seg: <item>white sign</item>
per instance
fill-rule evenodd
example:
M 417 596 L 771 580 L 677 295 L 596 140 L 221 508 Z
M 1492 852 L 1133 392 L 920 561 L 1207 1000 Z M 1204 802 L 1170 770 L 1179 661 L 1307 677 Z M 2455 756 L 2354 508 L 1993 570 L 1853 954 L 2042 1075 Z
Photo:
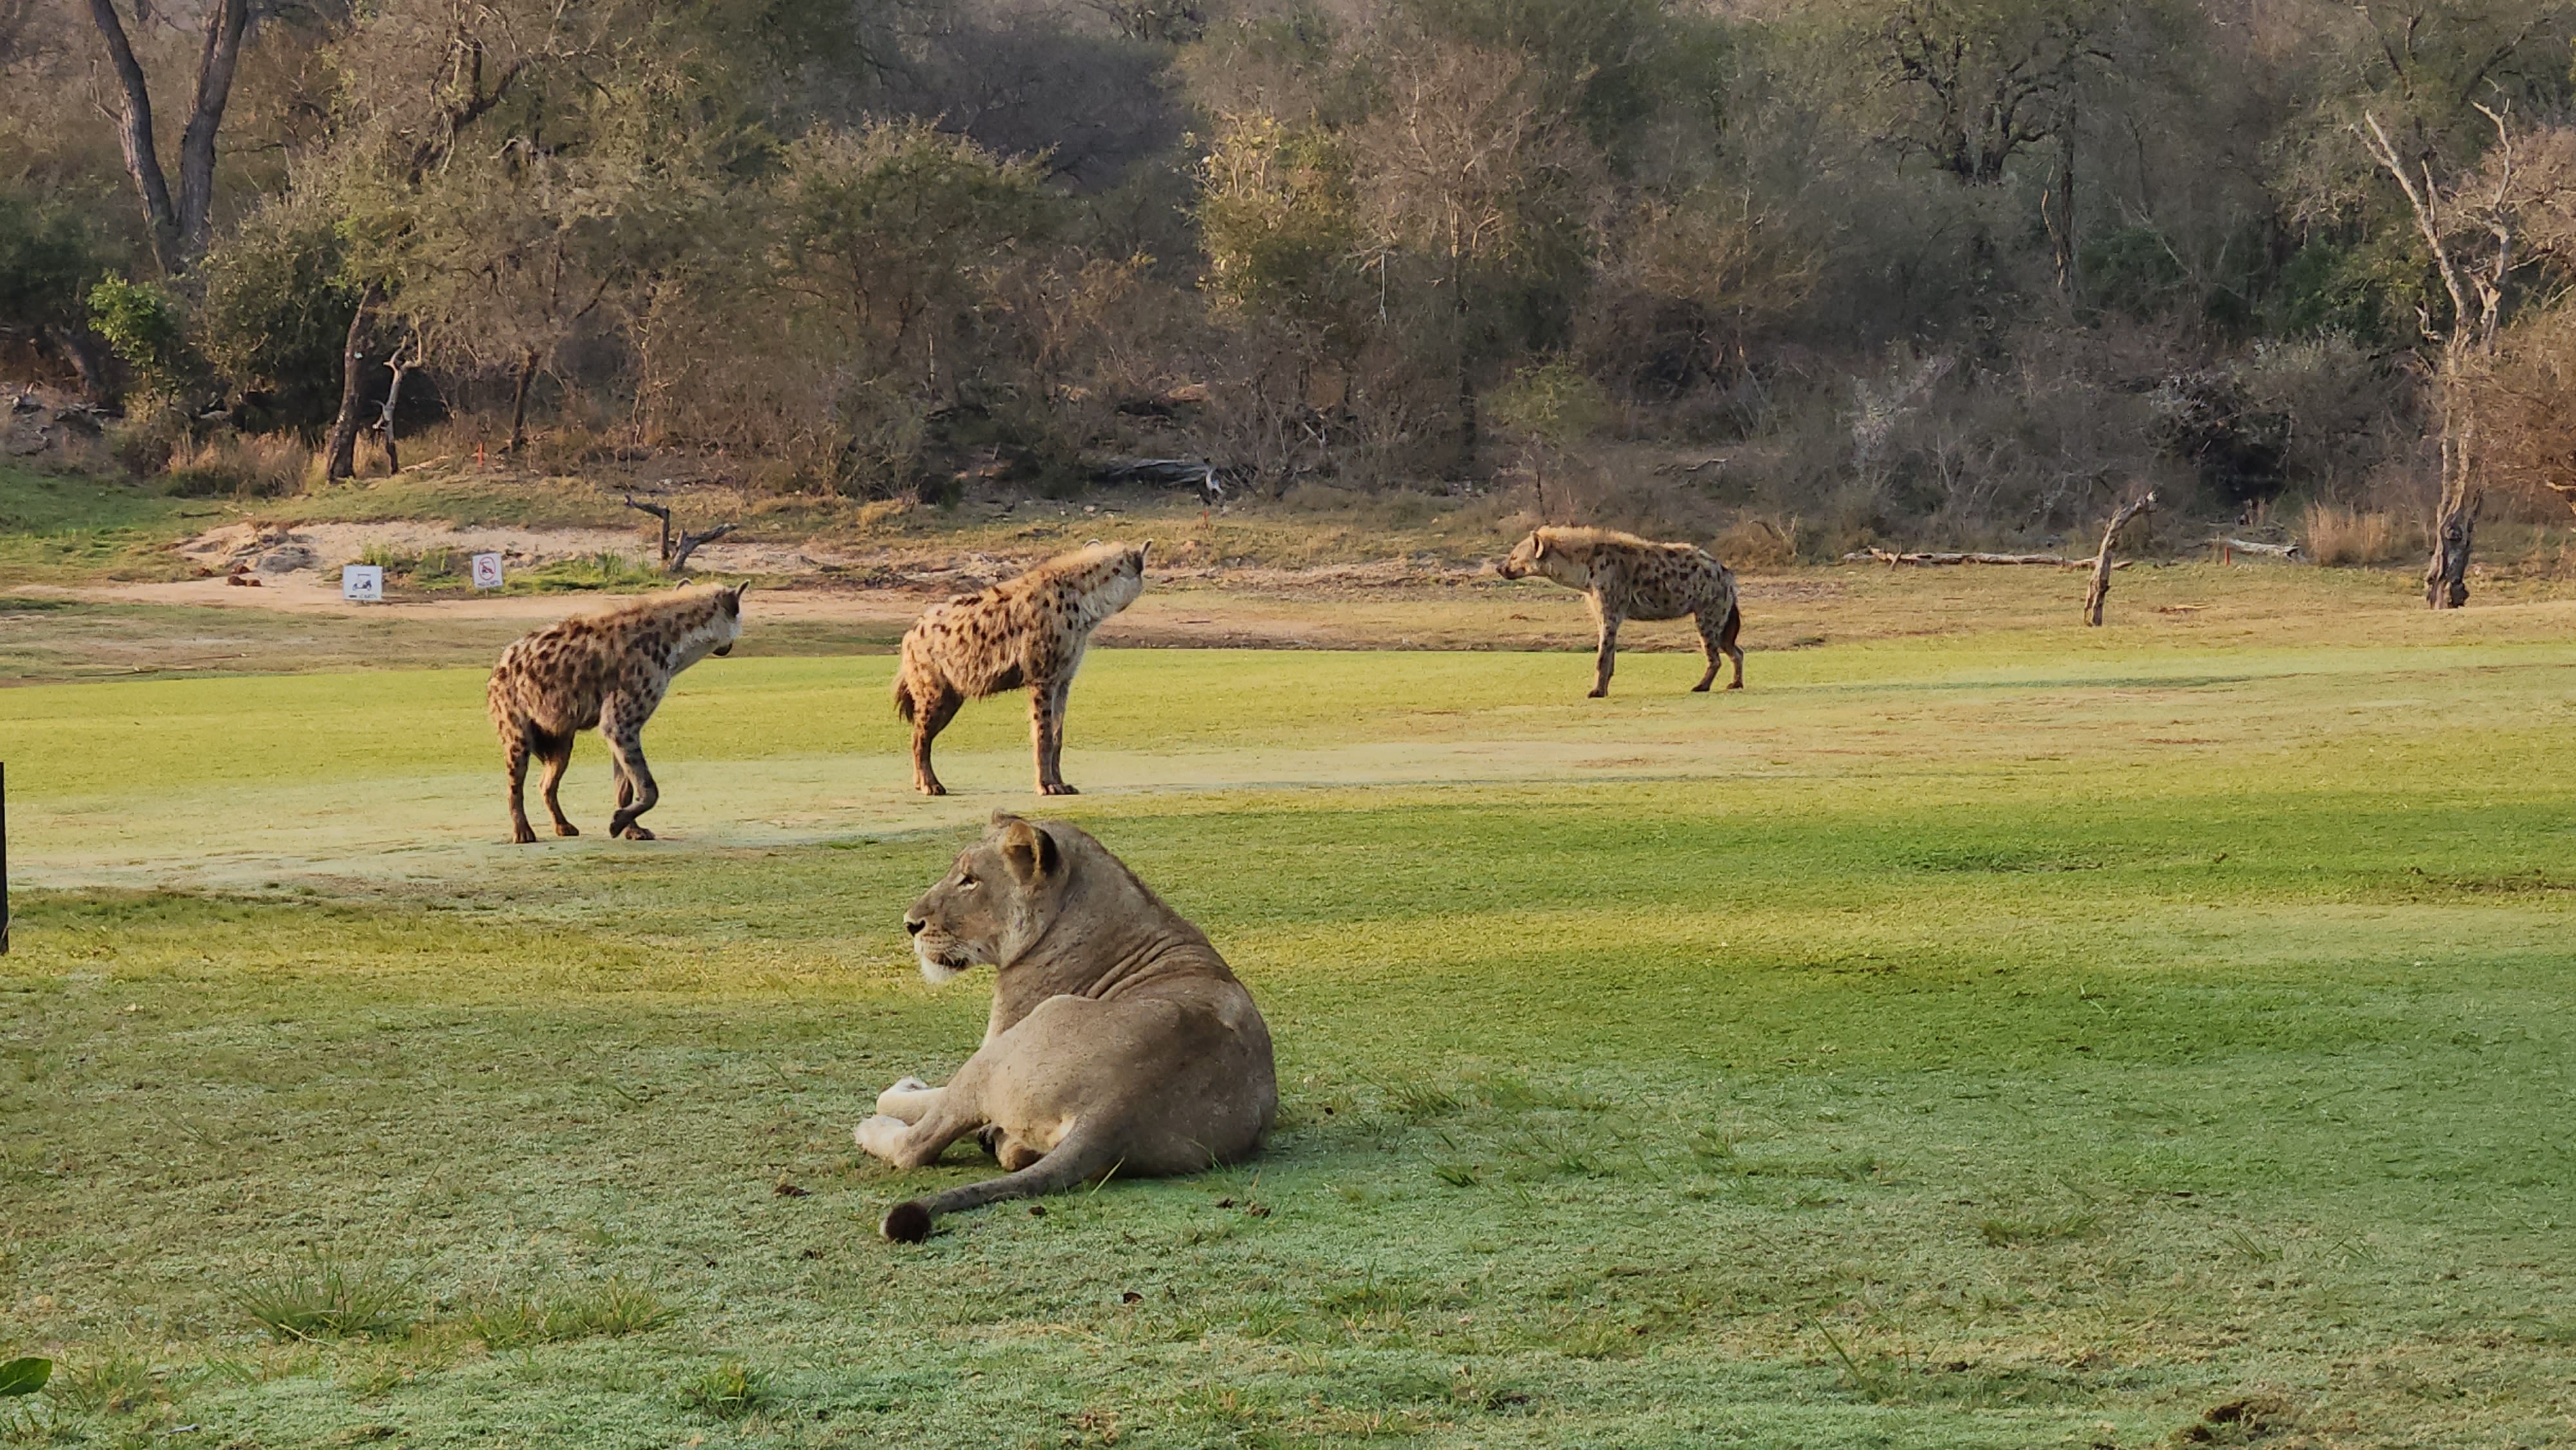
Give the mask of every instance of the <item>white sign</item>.
M 502 587 L 503 581 L 503 556 L 498 553 L 479 553 L 471 558 L 472 585 L 477 589 L 489 589 Z
M 375 565 L 345 565 L 343 571 L 343 599 L 355 602 L 381 602 L 383 598 L 383 568 Z

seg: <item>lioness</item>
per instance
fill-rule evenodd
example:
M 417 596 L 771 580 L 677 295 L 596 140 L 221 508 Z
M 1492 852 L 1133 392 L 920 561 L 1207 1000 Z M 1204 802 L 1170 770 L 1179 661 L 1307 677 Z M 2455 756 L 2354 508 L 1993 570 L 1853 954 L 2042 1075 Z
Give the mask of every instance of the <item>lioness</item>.
M 1663 620 L 1692 616 L 1702 640 L 1707 669 L 1692 691 L 1709 691 L 1723 655 L 1734 664 L 1728 690 L 1743 688 L 1743 652 L 1736 643 L 1742 622 L 1734 576 L 1720 561 L 1692 544 L 1655 542 L 1613 530 L 1583 527 L 1540 527 L 1523 538 L 1496 571 L 1507 580 L 1537 574 L 1586 593 L 1598 630 L 1595 681 L 1589 697 L 1606 696 L 1614 667 L 1619 627 L 1626 619 Z
M 985 836 L 958 856 L 950 873 L 914 903 L 904 921 L 924 976 L 936 985 L 979 963 L 998 968 L 988 1028 L 981 1046 L 943 1089 L 907 1077 L 879 1095 L 876 1114 L 854 1130 L 860 1148 L 901 1168 L 924 1167 L 962 1135 L 984 1134 L 1006 1174 L 899 1204 L 884 1217 L 882 1234 L 898 1243 L 924 1240 L 936 1216 L 1004 1199 L 1052 1193 L 1106 1172 L 1150 1176 L 1190 1173 L 1252 1155 L 1274 1119 L 1276 1090 L 1271 1040 L 1251 996 L 1199 929 L 1170 909 L 1104 846 L 1074 826 L 996 813 Z

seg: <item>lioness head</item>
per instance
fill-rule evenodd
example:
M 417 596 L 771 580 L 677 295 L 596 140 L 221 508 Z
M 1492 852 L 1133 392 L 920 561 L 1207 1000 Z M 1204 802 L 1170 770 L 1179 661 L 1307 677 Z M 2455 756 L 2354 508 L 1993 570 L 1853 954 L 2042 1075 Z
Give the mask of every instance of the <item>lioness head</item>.
M 1061 902 L 1067 874 L 1063 850 L 1044 827 L 1005 812 L 996 812 L 986 836 L 960 853 L 947 876 L 922 895 L 907 911 L 905 923 L 923 974 L 935 986 L 977 964 L 1006 966 L 1044 933 Z
M 1498 575 L 1506 579 L 1519 579 L 1535 574 L 1580 588 L 1589 585 L 1589 569 L 1582 561 L 1562 548 L 1551 536 L 1553 530 L 1540 528 L 1525 536 L 1497 568 Z

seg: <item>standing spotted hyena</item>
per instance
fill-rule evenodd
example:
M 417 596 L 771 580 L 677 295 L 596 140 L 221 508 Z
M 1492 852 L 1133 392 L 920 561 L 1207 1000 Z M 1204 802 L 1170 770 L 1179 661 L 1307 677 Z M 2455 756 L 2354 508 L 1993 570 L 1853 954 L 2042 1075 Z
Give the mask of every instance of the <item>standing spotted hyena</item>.
M 635 822 L 658 801 L 658 789 L 640 748 L 640 732 L 661 701 L 673 677 L 708 654 L 727 655 L 740 634 L 743 586 L 653 596 L 604 613 L 575 617 L 522 637 L 503 650 L 486 691 L 489 711 L 505 750 L 514 840 L 525 844 L 536 839 L 523 807 L 524 780 L 531 754 L 543 762 L 542 795 L 558 836 L 579 835 L 559 806 L 556 793 L 578 733 L 597 725 L 611 750 L 618 800 L 608 833 L 642 841 L 654 835 Z
M 1741 622 L 1735 579 L 1724 565 L 1695 545 L 1654 542 L 1612 530 L 1578 527 L 1541 527 L 1521 540 L 1497 572 L 1511 580 L 1538 573 L 1563 586 L 1585 591 L 1598 627 L 1596 678 L 1589 697 L 1605 697 L 1612 677 L 1618 628 L 1627 619 L 1664 620 L 1693 616 L 1703 643 L 1708 668 L 1693 691 L 1707 692 L 1716 675 L 1721 654 L 1733 663 L 1730 690 L 1743 687 L 1743 653 L 1736 643 Z
M 931 766 L 931 743 L 965 701 L 1025 686 L 1029 689 L 1037 791 L 1048 796 L 1078 793 L 1061 778 L 1063 723 L 1069 690 L 1095 628 L 1141 595 L 1149 542 L 1143 545 L 1098 544 L 1054 558 L 979 594 L 957 596 L 926 611 L 903 637 L 894 690 L 898 713 L 913 724 L 912 754 L 917 790 L 932 796 L 946 794 Z

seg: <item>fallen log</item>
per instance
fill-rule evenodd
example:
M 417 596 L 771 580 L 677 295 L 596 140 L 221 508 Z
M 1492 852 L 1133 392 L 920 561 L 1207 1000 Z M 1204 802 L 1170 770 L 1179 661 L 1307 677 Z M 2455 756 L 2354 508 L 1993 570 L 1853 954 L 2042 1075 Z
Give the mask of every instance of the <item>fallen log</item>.
M 2095 567 L 2096 560 L 2091 557 L 2077 559 L 2053 554 L 2013 554 L 1966 552 L 1898 552 L 1875 548 L 1849 552 L 1841 557 L 1843 562 L 1877 562 L 1889 565 L 1947 566 L 1968 565 L 2035 566 L 2074 569 Z M 2118 561 L 2111 566 L 2116 569 L 2126 569 L 2131 561 Z
M 1109 460 L 1093 472 L 1093 480 L 1106 484 L 1137 483 L 1160 486 L 1188 486 L 1198 489 L 1206 503 L 1213 504 L 1222 500 L 1225 489 L 1218 469 L 1205 461 L 1188 459 L 1125 458 Z
M 2301 551 L 2297 544 L 2275 544 L 2250 541 L 2229 537 L 2221 537 L 2212 541 L 2232 551 L 2288 559 L 2300 558 Z

